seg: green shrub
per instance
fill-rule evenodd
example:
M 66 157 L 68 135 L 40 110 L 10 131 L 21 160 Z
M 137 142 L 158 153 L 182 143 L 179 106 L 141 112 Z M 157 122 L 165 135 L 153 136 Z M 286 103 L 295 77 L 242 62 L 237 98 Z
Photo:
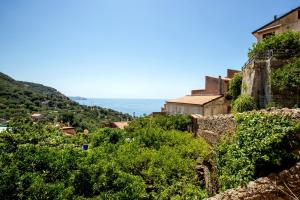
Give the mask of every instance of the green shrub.
M 274 101 L 269 102 L 266 106 L 266 108 L 272 108 L 274 107 L 279 108 L 283 108 L 281 107 L 283 106 L 278 103 Z
M 160 128 L 164 130 L 171 130 L 188 131 L 191 126 L 192 122 L 192 120 L 190 116 L 186 115 L 182 115 L 178 114 L 178 115 L 161 116 L 149 117 L 144 117 L 136 119 L 130 122 L 128 127 L 126 127 L 126 131 L 132 132 L 139 129 L 147 127 L 149 128 L 154 127 Z
M 292 95 L 296 95 L 300 93 L 300 58 L 293 60 L 291 63 L 279 68 L 272 71 L 271 77 L 271 81 L 272 89 L 281 93 L 283 92 Z
M 196 138 L 190 133 L 179 131 L 174 129 L 186 129 L 185 125 L 188 120 L 187 116 L 151 118 L 155 123 L 149 122 L 150 118 L 139 118 L 135 124 L 133 131 L 129 132 L 124 130 L 105 128 L 92 132 L 88 136 L 78 135 L 71 137 L 66 137 L 57 129 L 53 128 L 45 123 L 36 123 L 29 120 L 21 120 L 10 124 L 11 130 L 2 132 L 0 136 L 0 199 L 121 199 L 170 199 L 175 198 L 196 199 L 208 196 L 204 187 L 204 180 L 200 180 L 195 168 L 197 163 L 201 163 L 210 152 L 210 148 L 203 138 Z M 89 144 L 88 150 L 82 150 L 82 144 Z M 144 120 L 147 125 L 143 126 Z
M 230 81 L 229 84 L 229 93 L 228 93 L 229 95 L 232 99 L 233 100 L 237 99 L 238 97 L 241 93 L 242 82 L 242 78 L 243 78 L 241 73 L 236 73 Z
M 234 101 L 233 102 L 232 111 L 236 113 L 237 112 L 241 112 L 250 111 L 256 109 L 257 107 L 255 100 L 250 95 L 246 94 L 242 94 Z
M 300 142 L 296 135 L 300 133 L 300 123 L 293 122 L 292 120 L 287 117 L 269 114 L 249 113 L 244 113 L 236 116 L 236 119 L 238 124 L 236 132 L 233 136 L 224 138 L 217 147 L 217 160 L 219 176 L 219 182 L 222 190 L 247 184 L 250 181 L 273 172 L 277 172 L 292 166 L 295 162 L 299 161 L 299 156 L 293 153 L 293 151 L 300 148 Z
M 300 52 L 300 35 L 298 32 L 294 31 L 287 31 L 280 34 L 277 34 L 273 36 L 268 37 L 254 44 L 253 44 L 252 48 L 249 49 L 249 53 L 248 54 L 249 58 L 255 55 L 256 54 L 264 53 L 268 50 L 277 50 L 279 51 L 292 50 L 296 52 Z

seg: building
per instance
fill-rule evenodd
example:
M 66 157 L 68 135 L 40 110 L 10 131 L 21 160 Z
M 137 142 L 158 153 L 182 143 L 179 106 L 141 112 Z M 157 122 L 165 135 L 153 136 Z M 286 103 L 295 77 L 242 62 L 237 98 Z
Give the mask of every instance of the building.
M 208 116 L 213 115 L 224 113 L 228 113 L 228 106 L 226 102 L 227 101 L 223 95 L 205 96 L 195 96 L 188 95 L 190 96 L 186 96 L 175 99 L 173 99 L 166 101 L 166 109 L 168 114 L 186 114 L 190 115 L 195 114 L 199 114 L 204 116 Z
M 75 128 L 73 127 L 68 126 L 66 127 L 62 127 L 61 129 L 64 134 L 68 136 L 72 136 L 76 134 Z
M 36 121 L 40 121 L 40 120 L 44 119 L 44 116 L 40 113 L 33 113 L 31 116 L 32 119 Z
M 110 125 L 111 128 L 115 128 L 124 129 L 125 126 L 128 126 L 128 122 L 126 121 L 123 121 L 119 122 L 112 122 Z
M 271 78 L 270 74 L 275 70 L 291 62 L 287 59 L 281 58 L 276 58 L 273 53 L 269 54 L 267 51 L 266 55 L 258 55 L 249 59 L 246 63 L 242 68 L 243 80 L 242 94 L 247 94 L 253 97 L 260 108 L 264 108 L 270 104 L 276 102 L 282 106 L 291 107 L 297 104 L 298 106 L 300 99 L 300 95 L 290 95 L 288 91 L 281 91 L 275 90 L 271 85 Z M 279 17 L 275 16 L 273 21 L 252 32 L 252 33 L 257 39 L 259 41 L 268 36 L 284 32 L 284 31 L 291 30 L 300 32 L 300 6 L 290 11 Z M 288 49 L 284 52 L 289 53 Z
M 7 127 L 5 126 L 0 126 L 0 133 L 6 131 L 7 129 Z
M 205 76 L 205 89 L 192 90 L 190 95 L 174 99 L 167 100 L 162 110 L 168 114 L 186 114 L 190 115 L 195 114 L 199 114 L 205 116 L 220 114 L 227 114 L 230 110 L 230 102 L 225 98 L 228 91 L 230 78 L 231 79 L 234 74 L 240 72 L 240 71 L 228 69 L 227 72 L 227 77 L 223 78 L 221 76 L 217 77 Z
M 279 17 L 275 15 L 273 20 L 270 22 L 261 27 L 251 33 L 257 38 L 257 41 L 259 41 L 266 37 L 279 33 L 281 33 L 287 30 L 294 30 L 300 32 L 300 7 L 298 7 L 294 9 Z

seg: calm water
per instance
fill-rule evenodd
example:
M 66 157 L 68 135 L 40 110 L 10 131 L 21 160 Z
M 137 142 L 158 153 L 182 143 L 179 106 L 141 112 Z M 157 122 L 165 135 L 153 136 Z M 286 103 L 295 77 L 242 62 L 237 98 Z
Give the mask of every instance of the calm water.
M 153 112 L 157 112 L 161 111 L 161 107 L 164 105 L 165 101 L 164 99 L 106 99 L 90 98 L 86 100 L 74 100 L 77 102 L 83 105 L 96 106 L 100 106 L 106 108 L 108 108 L 132 115 L 135 113 L 135 116 L 140 116 L 144 114 L 149 114 Z

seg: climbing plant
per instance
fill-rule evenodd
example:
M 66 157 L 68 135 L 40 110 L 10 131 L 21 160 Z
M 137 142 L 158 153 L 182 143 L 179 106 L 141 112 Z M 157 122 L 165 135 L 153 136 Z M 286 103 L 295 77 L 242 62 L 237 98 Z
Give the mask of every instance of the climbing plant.
M 293 94 L 299 94 L 300 92 L 300 58 L 296 58 L 298 59 L 293 59 L 290 63 L 280 68 L 274 70 L 271 75 L 271 79 L 272 89 L 281 93 L 283 92 Z
M 255 102 L 254 98 L 247 94 L 241 94 L 237 99 L 233 101 L 232 106 L 232 110 L 234 113 L 241 112 L 249 111 L 253 110 L 257 108 L 256 102 Z
M 241 93 L 242 82 L 242 78 L 243 78 L 241 73 L 236 73 L 232 78 L 229 83 L 229 94 L 228 94 L 232 99 L 233 100 L 237 99 L 238 97 Z
M 287 31 L 280 34 L 278 34 L 265 38 L 262 40 L 258 42 L 253 44 L 251 48 L 249 49 L 248 56 L 250 58 L 255 55 L 258 54 L 264 53 L 268 50 L 271 50 L 285 52 L 291 51 L 295 53 L 296 52 L 300 52 L 300 33 L 299 33 L 295 31 Z M 288 56 L 288 55 L 289 54 L 285 55 Z
M 296 135 L 299 134 L 300 128 L 300 124 L 293 121 L 287 117 L 273 114 L 266 114 L 251 112 L 253 113 L 243 113 L 235 116 L 238 125 L 235 134 L 230 137 L 225 137 L 216 148 L 218 172 L 219 172 L 219 182 L 222 190 L 243 185 L 256 178 L 267 175 L 272 172 L 276 172 L 291 166 L 300 159 L 293 151 L 300 148 L 300 142 Z

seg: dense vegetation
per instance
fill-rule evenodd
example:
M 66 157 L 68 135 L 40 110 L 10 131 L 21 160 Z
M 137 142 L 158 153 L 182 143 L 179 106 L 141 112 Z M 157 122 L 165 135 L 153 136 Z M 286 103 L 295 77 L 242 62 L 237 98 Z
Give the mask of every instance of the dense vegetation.
M 296 58 L 298 59 L 292 59 L 289 64 L 286 65 L 280 68 L 273 70 L 271 76 L 271 82 L 272 88 L 275 92 L 280 93 L 287 93 L 288 91 L 288 95 L 299 95 L 300 93 L 300 58 Z
M 300 123 L 294 122 L 287 117 L 271 114 L 254 113 L 246 113 L 238 114 L 236 118 L 238 125 L 237 129 L 234 135 L 225 137 L 221 143 L 217 147 L 217 161 L 219 173 L 219 182 L 222 190 L 243 185 L 256 178 L 267 175 L 272 172 L 277 172 L 280 170 L 288 168 L 296 162 L 300 160 L 299 155 L 294 154 L 294 150 L 300 149 L 300 139 L 295 135 L 300 133 Z
M 232 78 L 229 83 L 228 95 L 230 98 L 230 99 L 234 100 L 238 98 L 238 97 L 241 93 L 242 81 L 242 73 L 236 73 Z
M 74 126 L 79 130 L 86 128 L 93 130 L 98 127 L 102 126 L 110 121 L 117 121 L 131 119 L 129 115 L 120 113 L 110 109 L 106 109 L 95 106 L 91 107 L 80 105 L 62 94 L 55 89 L 38 84 L 26 82 L 17 81 L 6 75 L 0 72 L 0 118 L 7 120 L 11 119 L 11 118 L 28 116 L 34 112 L 42 113 L 45 117 L 45 120 L 51 122 L 59 122 L 70 123 L 70 125 Z
M 279 53 L 275 56 L 282 57 L 288 57 L 293 56 L 298 53 L 300 53 L 300 35 L 298 32 L 294 31 L 287 31 L 280 34 L 276 34 L 272 36 L 270 36 L 258 42 L 253 44 L 252 48 L 249 49 L 249 53 L 248 54 L 249 58 L 255 56 L 253 55 L 265 54 L 268 50 L 272 50 L 276 53 L 277 52 Z
M 146 117 L 138 118 L 131 122 L 130 121 L 130 126 L 126 127 L 125 128 L 129 131 L 134 132 L 132 131 L 138 130 L 142 128 L 160 128 L 164 130 L 173 130 L 186 131 L 190 129 L 192 125 L 192 120 L 191 116 L 183 115 L 168 115 L 170 116 L 166 116 Z
M 239 96 L 238 97 L 238 98 L 232 102 L 232 111 L 235 113 L 240 112 L 244 112 L 253 110 L 257 108 L 256 102 L 255 102 L 254 98 L 247 94 L 243 94 Z
M 107 128 L 98 130 L 87 136 L 83 135 L 78 135 L 74 137 L 65 137 L 59 131 L 48 124 L 35 123 L 30 120 L 24 120 L 10 124 L 11 130 L 0 134 L 0 199 L 6 199 L 128 199 L 203 199 L 206 195 L 203 180 L 200 179 L 195 169 L 197 163 L 201 163 L 204 158 L 208 155 L 210 150 L 208 145 L 202 138 L 194 138 L 189 132 L 183 132 L 190 122 L 185 116 L 174 116 L 169 118 L 148 118 L 131 123 L 127 131 Z M 82 150 L 82 144 L 89 144 L 89 150 Z M 179 120 L 181 125 L 177 126 Z M 155 121 L 155 125 L 151 121 Z

